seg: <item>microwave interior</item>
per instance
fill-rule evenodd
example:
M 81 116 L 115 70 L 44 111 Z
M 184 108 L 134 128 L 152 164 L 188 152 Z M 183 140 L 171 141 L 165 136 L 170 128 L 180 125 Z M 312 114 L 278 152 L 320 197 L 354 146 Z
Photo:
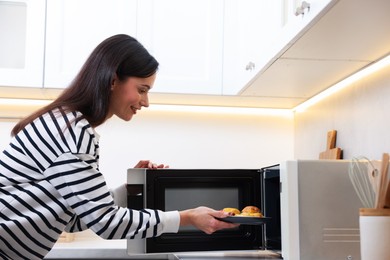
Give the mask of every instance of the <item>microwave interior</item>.
M 271 212 L 264 199 L 265 196 L 279 199 L 279 191 L 272 188 L 264 189 L 263 171 L 251 169 L 159 169 L 153 170 L 149 169 L 144 173 L 146 174 L 144 186 L 128 184 L 128 190 L 135 189 L 132 193 L 138 196 L 128 195 L 128 206 L 135 209 L 145 207 L 166 211 L 175 210 L 183 210 L 200 206 L 205 206 L 215 209 L 222 209 L 226 207 L 232 207 L 241 209 L 250 204 L 259 207 L 264 214 L 267 210 L 280 217 L 280 213 Z M 180 227 L 179 232 L 163 234 L 158 237 L 146 239 L 146 253 L 171 252 L 225 250 L 249 250 L 266 248 L 266 230 L 264 225 L 242 225 L 233 229 L 221 230 L 209 235 L 192 227 Z M 274 238 L 280 236 L 280 230 L 267 230 Z M 274 180 L 268 176 L 267 183 L 272 182 L 266 186 L 273 185 Z M 279 187 L 279 178 L 276 185 Z

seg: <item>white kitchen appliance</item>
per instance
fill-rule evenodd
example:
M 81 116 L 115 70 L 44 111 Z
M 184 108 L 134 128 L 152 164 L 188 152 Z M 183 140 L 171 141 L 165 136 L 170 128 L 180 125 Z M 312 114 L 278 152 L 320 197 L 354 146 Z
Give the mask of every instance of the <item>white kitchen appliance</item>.
M 180 227 L 178 233 L 167 233 L 157 237 L 138 240 L 128 240 L 127 247 L 129 255 L 140 254 L 154 254 L 158 253 L 204 251 L 219 251 L 234 250 L 238 251 L 249 250 L 280 249 L 280 223 L 279 174 L 273 176 L 271 170 L 266 173 L 259 169 L 128 169 L 127 198 L 127 207 L 134 209 L 150 208 L 167 211 L 206 206 L 216 209 L 222 209 L 226 207 L 233 207 L 241 209 L 248 205 L 258 206 L 266 216 L 266 222 L 248 225 L 244 224 L 232 229 L 221 230 L 209 235 L 192 227 Z M 267 224 L 270 230 L 264 230 Z M 276 212 L 270 204 L 277 208 Z M 277 189 L 273 189 L 276 182 Z M 265 182 L 267 188 L 262 187 Z
M 362 205 L 352 185 L 348 172 L 350 161 L 344 160 L 296 160 L 294 161 L 287 161 L 280 164 L 281 198 L 281 223 L 282 245 L 282 257 L 286 260 L 331 260 L 335 259 L 346 260 L 360 260 L 359 213 L 359 209 Z

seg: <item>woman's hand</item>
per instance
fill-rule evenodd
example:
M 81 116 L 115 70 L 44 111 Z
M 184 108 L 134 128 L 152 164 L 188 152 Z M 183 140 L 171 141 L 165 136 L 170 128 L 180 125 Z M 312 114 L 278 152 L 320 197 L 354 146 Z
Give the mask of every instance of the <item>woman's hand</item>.
M 165 168 L 169 168 L 169 166 L 167 165 L 162 164 L 156 165 L 158 164 L 153 163 L 149 160 L 141 160 L 137 163 L 138 164 L 133 167 L 136 168 L 146 168 L 150 169 Z
M 182 226 L 191 225 L 208 234 L 211 234 L 218 230 L 237 227 L 240 224 L 228 223 L 217 219 L 214 217 L 223 218 L 231 215 L 226 212 L 221 211 L 217 211 L 207 207 L 202 206 L 194 209 L 185 210 L 180 212 L 180 225 Z

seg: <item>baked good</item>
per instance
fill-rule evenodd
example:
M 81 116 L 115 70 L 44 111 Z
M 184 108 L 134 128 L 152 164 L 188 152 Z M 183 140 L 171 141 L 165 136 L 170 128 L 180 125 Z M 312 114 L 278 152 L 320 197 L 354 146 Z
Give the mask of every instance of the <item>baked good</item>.
M 242 209 L 241 213 L 256 213 L 260 212 L 260 209 L 258 207 L 254 206 L 247 206 L 243 209 Z
M 255 206 L 247 206 L 241 211 L 236 208 L 224 208 L 223 211 L 226 212 L 231 213 L 235 216 L 244 217 L 263 217 L 263 216 L 259 208 Z
M 224 212 L 233 213 L 235 215 L 237 215 L 241 213 L 237 208 L 224 208 L 223 210 Z
M 247 217 L 251 216 L 251 213 L 243 212 L 242 212 L 237 216 L 242 216 L 243 217 L 247 216 Z
M 262 213 L 261 213 L 259 208 L 255 206 L 246 206 L 241 212 L 239 215 L 239 216 L 248 217 L 263 217 Z
M 260 212 L 256 212 L 258 213 L 249 213 L 251 217 L 263 217 L 262 213 Z

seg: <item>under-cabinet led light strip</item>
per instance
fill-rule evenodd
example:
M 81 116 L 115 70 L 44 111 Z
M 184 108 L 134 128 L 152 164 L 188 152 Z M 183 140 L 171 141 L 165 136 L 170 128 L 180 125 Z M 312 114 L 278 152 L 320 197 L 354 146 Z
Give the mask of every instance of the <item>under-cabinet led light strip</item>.
M 290 109 L 258 108 L 254 107 L 237 107 L 215 106 L 188 105 L 181 105 L 159 104 L 152 104 L 144 111 L 171 112 L 184 112 L 205 113 L 224 114 L 261 115 L 284 116 L 292 116 L 293 114 Z M 0 98 L 0 105 L 9 106 L 43 106 L 49 104 L 53 100 L 31 99 L 3 98 Z
M 146 110 L 157 111 L 184 112 L 208 113 L 227 114 L 235 114 L 258 115 L 263 115 L 286 116 L 292 116 L 293 114 L 291 110 L 289 109 L 261 108 L 249 107 L 237 107 L 215 106 L 206 106 L 184 105 L 173 105 L 157 104 L 153 104 Z
M 316 95 L 304 102 L 292 109 L 295 112 L 301 112 L 305 110 L 309 107 L 329 96 L 341 90 L 355 82 L 385 67 L 390 65 L 390 54 L 380 60 L 368 66 L 354 74 L 348 77 L 332 86 Z
M 17 106 L 43 106 L 48 104 L 54 100 L 41 99 L 37 99 L 17 98 L 0 98 L 0 105 Z

